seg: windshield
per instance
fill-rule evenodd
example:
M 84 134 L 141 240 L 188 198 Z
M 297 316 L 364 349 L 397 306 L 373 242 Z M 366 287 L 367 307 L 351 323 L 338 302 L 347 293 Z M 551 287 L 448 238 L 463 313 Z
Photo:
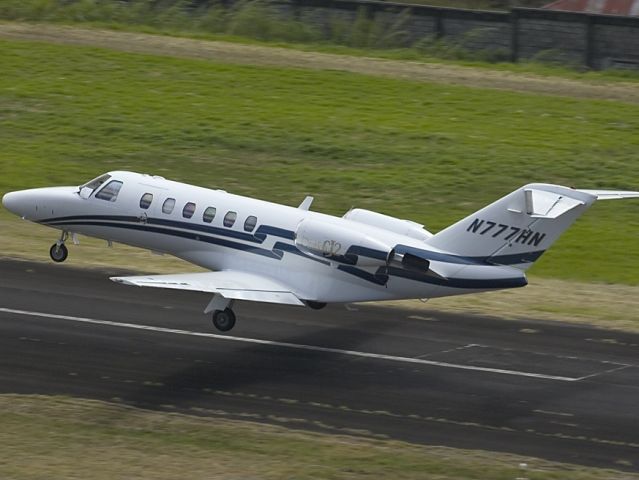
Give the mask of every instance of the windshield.
M 87 198 L 97 189 L 104 184 L 107 180 L 111 178 L 111 175 L 107 174 L 104 174 L 84 184 L 79 187 L 79 192 L 83 198 Z
M 120 181 L 112 180 L 95 195 L 95 198 L 106 200 L 111 202 L 115 202 L 123 183 Z

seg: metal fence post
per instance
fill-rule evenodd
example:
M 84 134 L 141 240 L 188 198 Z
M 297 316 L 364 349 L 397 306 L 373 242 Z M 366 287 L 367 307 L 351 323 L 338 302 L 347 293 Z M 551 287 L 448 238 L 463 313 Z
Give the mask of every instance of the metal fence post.
M 435 39 L 441 39 L 445 35 L 444 24 L 444 20 L 443 18 L 444 14 L 444 10 L 440 8 L 436 10 L 436 13 L 434 18 L 435 26 Z
M 519 57 L 519 13 L 514 7 L 511 11 L 510 23 L 511 25 L 511 62 L 516 63 Z
M 592 15 L 586 15 L 585 22 L 585 42 L 584 63 L 586 67 L 591 68 L 595 68 L 594 61 L 595 33 L 595 17 Z

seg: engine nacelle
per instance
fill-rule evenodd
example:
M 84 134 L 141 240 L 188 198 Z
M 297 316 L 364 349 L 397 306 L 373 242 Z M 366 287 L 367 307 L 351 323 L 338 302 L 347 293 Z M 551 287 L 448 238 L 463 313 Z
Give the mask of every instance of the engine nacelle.
M 348 265 L 369 266 L 383 266 L 389 263 L 392 248 L 379 241 L 352 229 L 329 223 L 305 218 L 298 226 L 295 237 L 295 245 L 305 253 L 330 261 Z
M 419 240 L 424 241 L 434 236 L 422 227 L 424 226 L 409 220 L 404 220 L 368 210 L 356 208 L 358 209 L 352 209 L 343 216 L 343 218 L 360 223 L 390 231 L 394 233 L 408 236 Z

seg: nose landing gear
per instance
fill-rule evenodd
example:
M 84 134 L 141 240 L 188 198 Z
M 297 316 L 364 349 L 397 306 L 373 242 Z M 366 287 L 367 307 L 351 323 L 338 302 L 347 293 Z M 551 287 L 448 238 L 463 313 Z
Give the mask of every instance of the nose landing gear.
M 50 256 L 53 261 L 59 263 L 64 262 L 68 256 L 68 249 L 63 243 L 61 244 L 56 243 L 51 246 L 50 251 Z
M 68 237 L 68 231 L 63 231 L 59 240 L 51 246 L 49 253 L 51 258 L 55 262 L 60 263 L 65 261 L 68 256 L 68 250 L 64 243 Z

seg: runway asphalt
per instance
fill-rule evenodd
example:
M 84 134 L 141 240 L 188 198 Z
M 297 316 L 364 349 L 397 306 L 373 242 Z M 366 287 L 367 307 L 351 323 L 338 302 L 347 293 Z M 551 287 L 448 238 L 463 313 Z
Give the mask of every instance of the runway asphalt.
M 5 259 L 0 261 L 0 393 L 59 394 L 121 402 L 145 408 L 242 419 L 326 432 L 396 439 L 417 443 L 516 453 L 572 463 L 639 471 L 639 335 L 550 322 L 508 321 L 480 317 L 362 306 L 331 306 L 319 311 L 293 307 L 243 303 L 236 304 L 237 326 L 227 334 L 219 334 L 202 311 L 210 299 L 207 294 L 122 286 L 109 281 L 107 276 L 122 273 L 89 270 Z

